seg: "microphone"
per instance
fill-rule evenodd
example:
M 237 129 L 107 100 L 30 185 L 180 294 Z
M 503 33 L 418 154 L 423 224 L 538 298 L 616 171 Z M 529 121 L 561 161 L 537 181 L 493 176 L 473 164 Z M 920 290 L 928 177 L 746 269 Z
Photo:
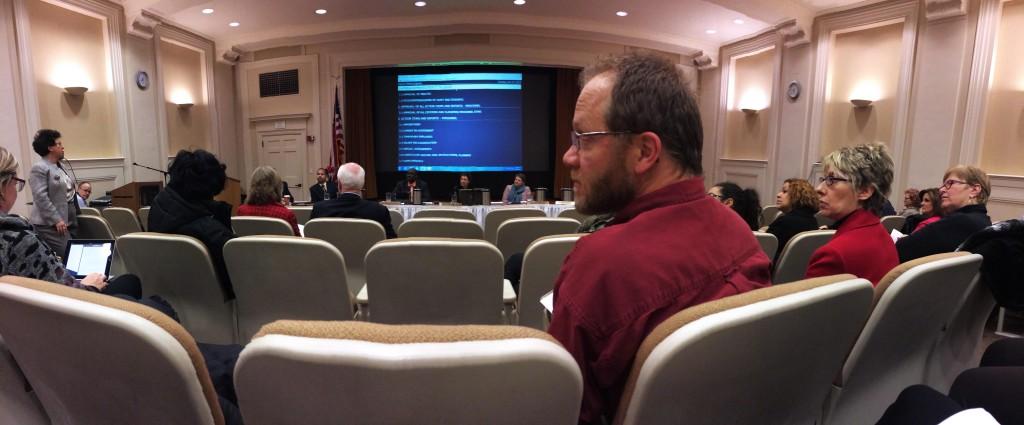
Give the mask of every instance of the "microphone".
M 154 171 L 161 173 L 165 176 L 169 173 L 166 171 L 151 167 L 136 163 L 137 162 L 132 162 L 132 165 L 135 166 Z

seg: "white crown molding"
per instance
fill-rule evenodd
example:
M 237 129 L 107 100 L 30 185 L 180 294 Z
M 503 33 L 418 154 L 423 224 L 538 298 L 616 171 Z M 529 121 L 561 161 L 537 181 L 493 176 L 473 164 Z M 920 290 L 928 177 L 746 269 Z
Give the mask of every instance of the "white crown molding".
M 934 21 L 966 15 L 969 4 L 969 0 L 924 0 L 925 6 L 925 13 L 927 21 Z
M 958 162 L 968 164 L 978 164 L 981 157 L 982 138 L 989 84 L 995 52 L 996 39 L 998 34 L 1003 0 L 983 0 L 981 4 L 977 27 L 968 93 L 964 123 Z
M 791 19 L 778 24 L 774 28 L 783 39 L 783 43 L 786 48 L 790 48 L 810 43 L 810 40 L 808 34 L 803 27 L 799 25 L 797 19 Z
M 696 66 L 698 70 L 708 70 L 716 68 L 719 64 L 715 62 L 715 58 L 706 54 L 702 51 L 700 54 L 694 57 L 693 62 L 694 66 Z

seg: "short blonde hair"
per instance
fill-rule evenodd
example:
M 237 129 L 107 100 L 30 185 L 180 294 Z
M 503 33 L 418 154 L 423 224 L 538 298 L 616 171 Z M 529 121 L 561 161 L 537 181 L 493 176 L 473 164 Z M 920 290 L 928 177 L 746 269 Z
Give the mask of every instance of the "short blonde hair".
M 277 203 L 281 201 L 283 188 L 282 180 L 274 168 L 269 166 L 260 166 L 255 169 L 252 174 L 250 180 L 250 189 L 245 202 L 250 205 L 263 205 Z
M 19 164 L 14 155 L 4 148 L 0 146 L 0 187 L 4 186 L 12 179 L 16 176 L 18 170 Z M 0 199 L 2 199 L 3 194 L 0 192 Z
M 947 180 L 951 174 L 963 178 L 969 185 L 977 185 L 981 187 L 981 191 L 977 199 L 977 203 L 984 205 L 990 197 L 991 191 L 991 186 L 990 179 L 986 172 L 979 168 L 974 166 L 960 164 L 948 169 L 943 176 L 943 181 Z
M 893 178 L 894 163 L 883 144 L 862 144 L 853 146 L 843 147 L 827 155 L 823 160 L 824 168 L 836 170 L 846 176 L 857 191 L 871 187 L 875 189 L 873 195 L 863 202 L 863 208 L 873 212 L 879 214 L 891 189 Z

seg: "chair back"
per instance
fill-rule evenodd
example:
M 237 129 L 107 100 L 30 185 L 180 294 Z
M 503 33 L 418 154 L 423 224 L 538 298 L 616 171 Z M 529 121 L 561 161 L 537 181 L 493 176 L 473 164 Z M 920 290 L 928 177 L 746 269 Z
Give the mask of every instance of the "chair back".
M 118 239 L 116 244 L 128 271 L 138 276 L 143 283 L 144 296 L 155 294 L 164 298 L 175 308 L 181 323 L 197 340 L 208 343 L 229 344 L 236 342 L 234 301 L 226 301 L 208 251 L 201 242 L 189 236 L 144 232 L 126 235 Z
M 646 337 L 638 350 L 616 414 L 615 424 L 654 424 L 679 423 L 682 417 L 687 424 L 816 424 L 838 367 L 869 313 L 872 294 L 871 283 L 850 274 L 803 280 L 786 285 L 768 287 L 690 307 L 665 320 Z
M 791 238 L 783 249 L 774 270 L 773 283 L 778 284 L 791 282 L 803 279 L 808 268 L 811 256 L 816 250 L 827 243 L 835 235 L 835 230 L 813 230 L 799 233 Z
M 397 229 L 405 222 L 403 215 L 398 211 L 392 209 L 388 209 L 391 218 L 391 222 L 393 229 Z
M 238 236 L 272 235 L 285 236 L 294 236 L 291 225 L 285 220 L 278 218 L 255 216 L 232 216 L 231 223 L 234 233 Z
M 292 211 L 295 215 L 297 220 L 297 224 L 304 225 L 309 221 L 311 216 L 312 210 L 312 206 L 289 206 L 288 209 Z
M 120 207 L 109 207 L 102 210 L 102 216 L 108 223 L 115 237 L 119 237 L 126 234 L 143 231 L 139 221 L 135 213 L 131 209 Z
M 386 234 L 382 225 L 373 220 L 338 218 L 318 218 L 309 221 L 304 228 L 304 236 L 312 238 L 321 239 L 333 245 L 341 252 L 345 262 L 347 274 L 347 283 L 351 293 L 357 294 L 366 282 L 365 259 L 367 253 L 373 245 L 386 239 Z
M 421 323 L 426 324 L 497 324 L 503 322 L 503 263 L 500 252 L 488 242 L 460 239 L 409 238 L 384 241 L 372 247 L 366 255 L 366 287 L 370 302 L 369 318 L 372 322 L 395 324 Z
M 760 226 L 768 226 L 772 224 L 777 218 L 783 214 L 779 207 L 776 205 L 763 206 L 760 218 Z
M 78 228 L 76 232 L 76 237 L 80 239 L 106 239 L 111 240 L 116 239 L 115 235 L 106 219 L 101 216 L 84 215 L 77 216 Z
M 422 209 L 416 212 L 413 217 L 416 219 L 425 218 L 441 218 L 458 219 L 476 221 L 476 216 L 471 211 L 456 209 L 432 208 L 427 209 Z
M 544 236 L 574 233 L 579 227 L 579 222 L 569 218 L 544 218 L 519 218 L 506 220 L 498 228 L 495 244 L 501 252 L 504 260 L 517 253 L 523 253 L 530 244 L 537 239 Z
M 902 228 L 906 220 L 906 217 L 899 215 L 893 215 L 889 216 L 882 217 L 880 221 L 882 225 L 885 229 L 887 233 L 891 233 L 893 230 Z
M 353 316 L 352 295 L 347 284 L 345 261 L 338 249 L 323 240 L 290 236 L 249 236 L 230 240 L 224 247 L 225 261 L 234 286 L 240 342 L 247 342 L 264 324 L 283 319 L 308 320 L 351 320 Z
M 515 207 L 511 208 L 504 208 L 489 210 L 485 217 L 484 224 L 484 230 L 485 240 L 492 243 L 496 243 L 497 230 L 504 221 L 515 218 L 545 217 L 545 213 L 541 210 L 527 207 Z
M 982 260 L 980 255 L 959 252 L 934 255 L 907 262 L 893 269 L 875 287 L 875 306 L 843 366 L 831 402 L 826 406 L 826 423 L 837 425 L 871 423 L 877 421 L 905 387 L 925 383 L 927 359 L 976 276 Z
M 776 236 L 770 233 L 755 231 L 753 233 L 760 246 L 769 259 L 774 259 L 778 248 L 778 240 Z
M 401 238 L 418 237 L 433 237 L 483 240 L 483 228 L 475 221 L 462 219 L 442 218 L 415 218 L 411 220 L 403 223 L 398 228 L 398 235 Z
M 580 213 L 577 209 L 573 208 L 570 208 L 560 211 L 557 217 L 562 218 L 569 218 L 574 219 L 582 223 L 591 216 Z
M 79 216 L 86 215 L 98 216 L 102 216 L 102 215 L 99 209 L 91 207 L 80 207 L 79 210 Z
M 0 331 L 52 422 L 59 424 L 135 424 L 158 423 L 191 424 L 223 424 L 224 420 L 214 388 L 194 339 L 170 317 L 141 304 L 38 280 L 6 276 L 0 279 Z
M 978 277 L 968 289 L 956 312 L 944 332 L 940 342 L 928 358 L 928 375 L 925 384 L 943 393 L 947 393 L 957 376 L 968 368 L 976 367 L 980 363 L 982 351 L 978 349 L 981 345 L 986 323 L 996 305 L 992 292 Z
M 385 325 L 356 322 L 308 322 L 280 321 L 266 326 L 242 352 L 236 366 L 235 379 L 240 406 L 247 425 L 297 423 L 315 425 L 341 423 L 508 424 L 575 424 L 578 418 L 582 389 L 582 378 L 574 359 L 550 335 L 532 329 L 508 326 L 471 326 Z
M 548 318 L 544 308 L 540 303 L 540 298 L 552 290 L 565 258 L 574 247 L 579 238 L 586 234 L 549 235 L 537 239 L 526 248 L 522 264 L 522 271 L 520 279 L 518 310 L 518 325 L 546 331 L 548 325 Z
M 50 421 L 27 381 L 23 373 L 11 354 L 2 337 L 0 337 L 0 424 L 9 425 L 49 425 Z
M 140 227 L 146 232 L 148 228 L 148 220 L 151 207 L 146 206 L 144 207 L 140 207 L 138 211 L 138 218 L 140 223 Z

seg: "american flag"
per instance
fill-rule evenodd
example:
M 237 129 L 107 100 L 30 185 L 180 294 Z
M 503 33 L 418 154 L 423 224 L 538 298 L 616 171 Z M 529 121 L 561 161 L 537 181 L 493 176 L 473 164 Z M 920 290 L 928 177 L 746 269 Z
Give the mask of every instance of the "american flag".
M 326 168 L 328 176 L 331 181 L 335 180 L 338 167 L 342 164 L 345 158 L 345 145 L 343 131 L 342 119 L 339 98 L 338 87 L 335 91 L 334 112 L 334 117 L 332 127 L 332 142 L 329 165 Z

